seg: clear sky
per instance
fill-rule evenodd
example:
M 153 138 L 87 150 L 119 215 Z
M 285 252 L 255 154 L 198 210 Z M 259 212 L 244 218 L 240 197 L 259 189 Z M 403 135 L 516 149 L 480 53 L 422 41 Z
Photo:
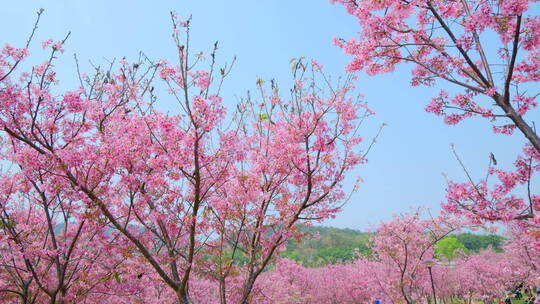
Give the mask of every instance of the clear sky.
M 237 63 L 225 85 L 223 93 L 226 105 L 234 106 L 238 97 L 245 96 L 246 90 L 253 90 L 257 78 L 275 78 L 281 86 L 288 86 L 291 82 L 289 60 L 294 57 L 304 56 L 315 59 L 325 66 L 326 72 L 335 77 L 344 74 L 343 69 L 350 58 L 331 43 L 334 36 L 348 38 L 356 35 L 359 28 L 353 17 L 347 15 L 343 7 L 330 5 L 327 0 L 243 0 L 118 1 L 110 0 L 78 1 L 46 1 L 10 1 L 4 4 L 0 14 L 1 43 L 8 42 L 17 46 L 23 46 L 35 20 L 35 11 L 39 8 L 46 8 L 31 51 L 36 55 L 32 62 L 41 62 L 45 54 L 39 51 L 39 42 L 51 38 L 58 41 L 71 31 L 64 55 L 57 65 L 57 71 L 67 88 L 72 88 L 75 83 L 73 52 L 83 64 L 89 60 L 104 65 L 104 58 L 135 58 L 140 50 L 154 58 L 174 58 L 174 48 L 171 40 L 169 11 L 174 10 L 182 16 L 193 15 L 192 32 L 194 51 L 209 52 L 215 40 L 219 41 L 218 60 L 223 63 L 228 62 L 236 55 Z M 450 144 L 454 143 L 462 159 L 474 177 L 484 176 L 490 151 L 494 153 L 502 168 L 511 166 L 517 149 L 524 140 L 519 133 L 512 137 L 491 134 L 489 122 L 481 119 L 469 120 L 455 127 L 445 125 L 439 118 L 424 112 L 424 107 L 436 90 L 409 87 L 408 67 L 404 67 L 392 74 L 374 77 L 361 76 L 357 85 L 376 114 L 361 132 L 368 141 L 382 122 L 388 123 L 369 157 L 369 163 L 355 171 L 348 180 L 354 181 L 358 175 L 364 179 L 364 183 L 338 217 L 323 224 L 334 226 L 367 229 L 380 221 L 389 219 L 392 214 L 408 211 L 413 206 L 426 206 L 437 212 L 445 193 L 444 172 L 453 180 L 464 180 L 465 176 L 451 152 Z M 82 69 L 91 72 L 87 63 Z

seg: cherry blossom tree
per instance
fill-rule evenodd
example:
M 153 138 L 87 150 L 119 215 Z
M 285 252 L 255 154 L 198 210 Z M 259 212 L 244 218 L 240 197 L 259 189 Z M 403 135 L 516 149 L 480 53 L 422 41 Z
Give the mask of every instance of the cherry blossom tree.
M 69 187 L 64 188 L 57 184 L 58 178 L 51 170 L 51 166 L 47 165 L 40 167 L 30 161 L 31 155 L 28 151 L 3 137 L 1 160 L 4 165 L 11 164 L 11 169 L 1 173 L 0 182 L 0 228 L 2 232 L 0 240 L 0 299 L 7 303 L 59 303 L 82 302 L 90 297 L 109 280 L 113 280 L 117 267 L 122 263 L 122 259 L 115 247 L 129 247 L 116 236 L 106 234 L 107 224 L 102 221 L 90 221 L 91 211 L 85 208 L 81 201 L 73 198 L 73 192 Z M 3 49 L 0 58 L 0 73 L 2 81 L 0 92 L 2 103 L 9 102 L 12 86 L 9 76 L 28 52 L 26 49 L 17 49 L 7 45 Z M 45 90 L 55 76 L 42 70 L 41 74 L 21 75 L 20 81 L 28 77 L 37 77 L 33 87 L 29 81 L 25 90 Z M 52 59 L 62 42 L 59 42 L 51 54 Z M 36 29 L 42 11 L 40 11 L 32 35 Z M 45 64 L 35 68 L 38 69 L 51 64 L 51 59 Z M 30 44 L 31 36 L 26 46 Z
M 65 41 L 45 41 L 42 46 L 52 54 L 46 62 L 33 66 L 30 72 L 18 72 L 21 62 L 29 56 L 28 47 L 18 48 L 6 45 L 0 56 L 0 123 L 3 131 L 2 148 L 8 162 L 19 168 L 27 184 L 34 184 L 35 202 L 12 201 L 14 218 L 4 217 L 3 229 L 30 229 L 22 220 L 27 213 L 44 232 L 33 234 L 25 251 L 36 249 L 40 265 L 53 265 L 61 278 L 66 275 L 68 261 L 60 260 L 51 250 L 70 256 L 70 244 L 93 240 L 92 234 L 99 235 L 99 241 L 115 240 L 123 244 L 114 251 L 105 251 L 99 246 L 85 244 L 107 256 L 84 257 L 103 267 L 102 258 L 112 268 L 101 275 L 114 280 L 108 283 L 141 293 L 144 282 L 156 282 L 148 294 L 167 294 L 163 301 L 155 298 L 154 302 L 201 303 L 200 288 L 219 286 L 219 302 L 251 303 L 255 282 L 290 238 L 302 236 L 296 224 L 323 220 L 335 215 L 348 197 L 342 184 L 347 172 L 363 162 L 371 144 L 361 153 L 358 146 L 362 139 L 358 136 L 359 123 L 372 113 L 361 100 L 353 95 L 352 76 L 335 86 L 324 75 L 320 64 L 299 59 L 293 63 L 294 81 L 289 99 L 281 98 L 276 82 L 272 81 L 268 89 L 261 80 L 257 81 L 260 97 L 248 96 L 231 116 L 227 116 L 220 94 L 221 86 L 232 65 L 218 68 L 216 61 L 217 43 L 209 56 L 209 63 L 203 69 L 204 55 L 192 53 L 189 46 L 190 20 L 183 21 L 172 13 L 173 38 L 178 56 L 176 65 L 163 60 L 155 62 L 141 54 L 140 60 L 133 64 L 121 59 L 117 72 L 113 64 L 105 69 L 98 67 L 93 75 L 79 73 L 80 87 L 70 91 L 59 88 L 53 64 L 63 50 Z M 176 113 L 166 114 L 158 110 L 158 78 L 163 81 L 171 98 L 179 106 Z M 41 204 L 46 208 L 53 208 L 59 217 L 68 205 L 72 217 L 52 221 L 29 208 L 33 204 Z M 55 287 L 39 286 L 45 274 L 35 273 L 31 278 L 47 295 L 63 291 L 68 283 L 58 279 Z M 117 271 L 107 254 L 126 257 L 122 261 L 133 266 Z M 54 231 L 60 224 L 64 225 L 63 243 L 57 249 L 54 244 Z M 53 248 L 35 249 L 42 234 L 50 239 Z M 48 256 L 51 262 L 43 263 L 38 256 Z M 21 258 L 31 273 L 23 252 Z M 159 292 L 165 285 L 169 291 Z
M 521 0 L 498 1 L 478 0 L 441 1 L 437 0 L 383 0 L 379 1 L 361 0 L 333 0 L 344 5 L 349 13 L 357 19 L 361 30 L 359 36 L 350 40 L 336 39 L 335 43 L 354 57 L 347 67 L 348 71 L 364 71 L 369 75 L 393 72 L 399 64 L 408 63 L 412 64 L 411 85 L 432 87 L 441 83 L 448 83 L 453 87 L 452 94 L 443 89 L 426 107 L 426 111 L 442 116 L 447 124 L 454 125 L 469 117 L 483 117 L 491 122 L 495 133 L 512 134 L 516 128 L 524 135 L 528 142 L 515 162 L 515 170 L 507 171 L 496 168 L 496 159 L 491 155 L 487 178 L 475 182 L 467 173 L 468 181 L 463 183 L 449 182 L 446 208 L 449 212 L 465 215 L 474 223 L 521 220 L 523 232 L 538 236 L 540 229 L 540 220 L 537 214 L 540 207 L 540 198 L 533 188 L 533 175 L 539 171 L 540 141 L 531 116 L 537 106 L 538 89 L 536 85 L 539 79 L 540 18 L 534 14 L 535 1 Z M 499 181 L 489 181 L 489 176 L 495 176 Z
M 522 223 L 518 222 L 510 226 L 507 233 L 510 237 L 503 248 L 505 253 L 507 253 L 513 264 L 513 268 L 517 271 L 515 277 L 520 278 L 518 282 L 527 282 L 533 285 L 537 284 L 539 282 L 536 282 L 540 276 L 540 248 L 533 246 L 538 246 L 538 242 L 535 242 L 535 236 L 530 234 L 523 234 L 520 232 L 524 229 L 518 226 Z
M 106 224 L 88 221 L 78 202 L 70 201 L 66 194 L 43 183 L 47 174 L 40 170 L 23 170 L 17 174 L 2 177 L 2 198 L 0 220 L 0 226 L 3 233 L 0 242 L 1 287 L 0 298 L 7 303 L 36 303 L 61 303 L 82 302 L 90 297 L 118 274 L 118 268 L 123 262 L 121 252 L 115 248 L 128 246 L 116 236 L 106 234 Z
M 366 279 L 372 281 L 371 285 L 378 286 L 378 296 L 392 302 L 398 302 L 415 303 L 424 297 L 432 295 L 427 263 L 432 263 L 436 260 L 434 249 L 436 243 L 449 234 L 461 228 L 461 224 L 456 221 L 442 217 L 430 219 L 421 219 L 420 211 L 414 213 L 397 216 L 391 221 L 381 223 L 378 227 L 373 240 L 372 249 L 374 256 L 370 258 L 361 257 L 357 264 L 364 264 L 363 269 L 366 269 Z

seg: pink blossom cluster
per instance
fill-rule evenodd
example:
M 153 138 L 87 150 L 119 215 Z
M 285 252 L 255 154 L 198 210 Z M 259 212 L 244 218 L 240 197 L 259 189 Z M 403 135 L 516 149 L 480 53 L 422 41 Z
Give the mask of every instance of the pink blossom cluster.
M 533 175 L 538 173 L 540 169 L 540 154 L 529 144 L 523 149 L 523 155 L 519 156 L 514 164 L 515 169 L 507 171 L 491 167 L 488 171 L 487 177 L 479 182 L 470 181 L 462 183 L 449 182 L 446 196 L 447 202 L 442 205 L 443 209 L 448 212 L 464 216 L 475 224 L 480 225 L 486 222 L 493 222 L 502 221 L 506 223 L 517 221 L 521 222 L 517 225 L 522 228 L 522 233 L 531 235 L 537 240 L 530 244 L 534 247 L 540 244 L 539 226 L 540 196 L 531 192 L 531 182 L 535 180 Z M 521 195 L 522 191 L 526 191 L 527 195 Z M 491 176 L 497 180 L 490 181 Z
M 468 117 L 479 116 L 487 118 L 493 123 L 497 120 L 509 118 L 515 126 L 529 138 L 533 137 L 533 145 L 540 150 L 540 140 L 533 133 L 531 124 L 521 121 L 523 115 L 537 107 L 536 92 L 528 93 L 526 88 L 520 91 L 519 86 L 526 82 L 538 82 L 540 38 L 539 18 L 527 10 L 534 1 L 523 0 L 493 1 L 478 0 L 470 1 L 428 1 L 424 0 L 404 1 L 400 0 L 362 1 L 337 0 L 331 2 L 343 4 L 349 13 L 358 20 L 361 30 L 359 36 L 348 40 L 335 39 L 335 43 L 353 57 L 346 69 L 350 71 L 364 71 L 369 75 L 392 72 L 401 63 L 412 63 L 412 86 L 436 86 L 438 79 L 462 90 L 451 96 L 445 91 L 431 101 L 426 110 L 441 116 L 447 124 L 456 124 Z M 487 43 L 493 32 L 498 35 L 499 41 Z

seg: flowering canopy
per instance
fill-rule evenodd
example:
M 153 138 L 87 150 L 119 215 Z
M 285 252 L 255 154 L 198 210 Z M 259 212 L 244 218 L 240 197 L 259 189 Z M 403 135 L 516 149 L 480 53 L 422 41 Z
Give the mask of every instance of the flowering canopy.
M 191 57 L 189 47 L 189 21 L 182 21 L 172 13 L 174 39 L 178 54 L 177 65 L 163 60 L 156 63 L 146 58 L 134 64 L 122 60 L 118 71 L 97 69 L 94 76 L 80 75 L 81 87 L 56 95 L 52 89 L 58 85 L 53 62 L 63 50 L 65 40 L 57 43 L 46 41 L 42 45 L 51 52 L 51 59 L 15 76 L 19 63 L 29 55 L 27 48 L 3 47 L 0 58 L 0 123 L 3 133 L 1 148 L 6 161 L 18 167 L 6 180 L 22 179 L 21 185 L 4 182 L 2 190 L 7 200 L 12 193 L 27 192 L 33 187 L 29 203 L 14 199 L 2 205 L 4 228 L 16 237 L 1 239 L 9 249 L 18 245 L 17 258 L 25 267 L 16 266 L 27 272 L 20 279 L 23 291 L 13 292 L 24 298 L 24 285 L 36 285 L 54 301 L 66 301 L 70 282 L 61 281 L 74 263 L 79 271 L 89 271 L 96 282 L 108 282 L 112 277 L 121 285 L 129 278 L 159 278 L 160 284 L 167 285 L 179 303 L 191 303 L 197 292 L 196 285 L 206 281 L 219 283 L 219 298 L 223 304 L 229 297 L 240 303 L 249 302 L 256 279 L 291 237 L 302 236 L 296 227 L 299 222 L 322 221 L 338 212 L 347 196 L 341 185 L 346 173 L 365 161 L 365 154 L 360 154 L 357 148 L 361 140 L 357 132 L 361 120 L 372 113 L 361 100 L 350 96 L 353 90 L 350 77 L 337 88 L 325 81 L 319 64 L 307 65 L 302 58 L 293 63 L 294 80 L 291 99 L 282 99 L 275 81 L 271 82 L 270 93 L 262 80 L 257 81 L 260 97 L 249 97 L 238 105 L 232 117 L 227 117 L 220 93 L 222 82 L 230 71 L 230 66 L 217 70 L 215 59 L 216 43 L 208 69 L 199 69 L 202 56 Z M 84 269 L 76 262 L 68 262 L 71 252 L 77 253 L 88 245 L 100 255 L 126 257 L 124 264 L 138 265 L 107 272 L 108 266 L 93 262 Z M 153 92 L 156 78 L 160 78 L 168 88 L 171 99 L 178 103 L 178 114 L 166 114 L 156 110 L 157 92 Z M 34 273 L 33 256 L 47 256 L 50 262 L 35 261 L 42 266 L 55 265 L 59 273 L 54 290 L 42 284 L 42 275 Z M 31 228 L 24 216 L 30 216 L 38 232 L 23 241 L 17 235 Z M 97 260 L 90 250 L 70 259 Z M 62 238 L 62 244 L 56 244 L 55 235 Z M 112 253 L 112 242 L 120 243 Z M 38 212 L 35 205 L 44 206 Z

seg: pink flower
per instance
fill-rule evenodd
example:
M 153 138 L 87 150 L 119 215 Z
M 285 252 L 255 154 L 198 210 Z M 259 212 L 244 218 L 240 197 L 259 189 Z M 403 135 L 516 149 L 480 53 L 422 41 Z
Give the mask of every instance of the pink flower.
M 48 40 L 43 41 L 41 45 L 43 49 L 45 49 L 50 46 L 53 42 L 53 40 L 52 39 L 48 39 Z

